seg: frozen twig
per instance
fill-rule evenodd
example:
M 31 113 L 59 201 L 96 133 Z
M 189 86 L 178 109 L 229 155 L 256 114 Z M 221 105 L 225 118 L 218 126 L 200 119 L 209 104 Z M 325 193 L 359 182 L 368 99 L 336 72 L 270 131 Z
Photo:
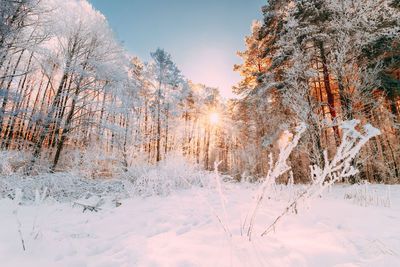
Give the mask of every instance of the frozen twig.
M 15 205 L 13 213 L 15 215 L 17 226 L 18 231 L 22 246 L 23 251 L 27 250 L 26 249 L 25 245 L 25 241 L 22 232 L 22 224 L 18 216 L 19 206 L 21 205 L 22 201 L 22 193 L 21 189 L 17 188 L 15 192 L 14 205 L 15 203 Z
M 207 198 L 198 192 L 196 192 L 199 198 L 203 199 L 205 203 L 210 210 L 211 212 L 216 218 L 229 239 L 231 239 L 232 235 L 227 224 L 225 223 L 226 221 L 221 218 L 212 206 L 208 201 Z M 180 176 L 181 178 L 188 186 L 193 187 L 193 183 L 192 185 L 187 179 L 182 176 Z
M 31 237 L 32 235 L 35 240 L 39 235 L 40 231 L 37 230 L 37 225 L 38 211 L 39 207 L 43 202 L 46 197 L 46 196 L 48 189 L 49 188 L 45 187 L 41 195 L 38 189 L 35 192 L 35 200 L 36 210 L 34 220 L 32 226 Z
M 220 176 L 218 171 L 218 167 L 221 163 L 222 162 L 217 163 L 216 161 L 214 164 L 214 175 L 219 196 L 224 217 L 224 221 L 227 222 L 228 219 L 226 207 L 226 200 L 224 196 L 222 191 L 222 187 L 220 179 Z M 225 227 L 226 231 L 229 236 L 232 236 L 231 231 L 230 231 L 228 226 L 226 224 Z
M 98 207 L 104 203 L 103 200 L 100 200 L 99 202 L 94 205 L 89 205 L 76 202 L 73 203 L 73 205 L 77 205 L 83 207 L 83 214 L 86 210 L 91 211 L 97 212 L 102 209 L 100 207 Z

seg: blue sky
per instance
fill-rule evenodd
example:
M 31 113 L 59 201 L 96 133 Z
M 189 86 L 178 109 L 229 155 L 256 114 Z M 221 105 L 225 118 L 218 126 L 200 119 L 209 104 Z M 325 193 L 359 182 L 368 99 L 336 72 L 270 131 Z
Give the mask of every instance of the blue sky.
M 197 83 L 201 83 L 220 88 L 222 95 L 229 97 L 233 96 L 230 88 L 240 80 L 239 74 L 233 72 L 233 65 L 242 62 L 235 52 L 245 50 L 244 37 L 250 33 L 250 27 L 253 20 L 262 18 L 260 8 L 267 0 L 88 0 L 94 7 L 106 16 L 111 26 L 130 54 L 138 56 L 141 60 L 146 61 L 150 60 L 150 52 L 155 51 L 158 47 L 163 48 L 171 54 L 173 59 L 186 77 Z

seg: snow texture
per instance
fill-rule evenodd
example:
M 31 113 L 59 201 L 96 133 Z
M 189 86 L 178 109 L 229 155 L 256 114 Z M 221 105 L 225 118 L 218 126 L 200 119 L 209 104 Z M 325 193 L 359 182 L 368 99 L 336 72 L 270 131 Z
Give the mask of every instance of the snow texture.
M 213 213 L 222 214 L 219 191 L 212 187 L 196 188 L 176 192 L 168 196 L 136 197 L 119 201 L 121 205 L 116 208 L 112 202 L 106 201 L 98 212 L 82 211 L 82 207 L 68 203 L 60 203 L 56 204 L 41 200 L 27 205 L 16 205 L 14 200 L 6 199 L 0 200 L 0 212 L 2 216 L 0 231 L 0 261 L 2 266 L 179 266 L 400 266 L 400 234 L 398 227 L 400 220 L 400 186 L 390 186 L 392 207 L 372 206 L 365 207 L 345 198 L 350 186 L 333 186 L 332 190 L 321 199 L 315 200 L 311 208 L 302 210 L 299 214 L 286 217 L 285 221 L 278 226 L 275 232 L 264 237 L 254 236 L 252 242 L 240 237 L 241 221 L 258 190 L 255 185 L 223 183 L 221 188 L 227 211 L 225 221 L 234 235 L 231 240 L 227 237 Z M 293 194 L 303 191 L 305 186 L 275 186 L 268 198 L 267 205 L 259 212 L 256 229 L 261 230 L 286 206 Z M 381 185 L 368 185 L 378 196 L 385 196 L 388 187 Z M 22 249 L 19 229 L 24 240 L 26 251 Z M 16 208 L 19 224 L 16 221 Z

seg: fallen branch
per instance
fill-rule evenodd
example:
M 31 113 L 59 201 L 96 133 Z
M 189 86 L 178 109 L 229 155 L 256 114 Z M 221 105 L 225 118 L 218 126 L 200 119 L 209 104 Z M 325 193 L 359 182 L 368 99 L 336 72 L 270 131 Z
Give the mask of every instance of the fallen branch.
M 102 209 L 100 208 L 99 207 L 99 203 L 100 203 L 102 202 L 98 202 L 95 206 L 79 203 L 74 201 L 73 206 L 77 206 L 76 205 L 83 207 L 83 213 L 87 210 L 91 211 L 92 212 L 97 212 Z

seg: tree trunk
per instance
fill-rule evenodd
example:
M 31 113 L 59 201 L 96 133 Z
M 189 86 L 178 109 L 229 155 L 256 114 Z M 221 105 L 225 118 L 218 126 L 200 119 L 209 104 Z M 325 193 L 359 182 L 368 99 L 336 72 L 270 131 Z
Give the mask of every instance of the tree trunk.
M 161 144 L 160 142 L 161 140 L 161 117 L 160 119 L 161 113 L 161 79 L 159 82 L 158 94 L 157 105 L 157 129 L 156 148 L 156 162 L 159 162 L 161 159 L 160 151 L 161 147 L 160 148 Z
M 169 124 L 169 105 L 168 103 L 166 110 L 166 125 L 165 142 L 165 152 L 164 150 L 165 156 L 168 152 L 168 138 L 169 130 L 168 126 L 169 128 L 168 122 Z
M 324 49 L 324 45 L 322 41 L 321 40 L 318 44 L 320 52 L 320 54 L 323 66 L 323 72 L 325 89 L 327 94 L 328 106 L 332 121 L 333 124 L 337 123 L 337 117 L 335 107 L 335 101 L 333 93 L 331 88 L 330 81 L 330 77 L 329 72 L 327 66 L 327 60 Z M 339 129 L 337 125 L 334 125 L 333 127 L 336 146 L 338 147 L 340 144 L 340 138 Z
M 341 107 L 342 107 L 343 117 L 344 120 L 351 120 L 353 119 L 352 106 L 351 100 L 346 94 L 345 89 L 343 83 L 343 79 L 340 73 L 338 76 L 338 83 L 340 99 Z
M 12 82 L 20 62 L 23 54 L 25 50 L 22 50 L 14 67 L 13 71 L 6 88 L 5 91 L 3 98 L 2 105 L 0 109 L 0 134 L 3 130 L 3 122 L 7 104 L 9 99 L 9 93 Z
M 69 66 L 70 68 L 70 63 L 71 57 L 67 62 L 64 74 L 63 75 L 56 93 L 55 98 L 47 116 L 42 129 L 39 134 L 39 138 L 36 143 L 32 158 L 30 162 L 27 167 L 26 174 L 30 174 L 35 163 L 38 158 L 39 158 L 43 144 L 44 141 L 51 127 L 53 117 L 56 111 L 56 104 L 59 100 L 61 96 L 63 88 L 63 85 L 68 76 Z

